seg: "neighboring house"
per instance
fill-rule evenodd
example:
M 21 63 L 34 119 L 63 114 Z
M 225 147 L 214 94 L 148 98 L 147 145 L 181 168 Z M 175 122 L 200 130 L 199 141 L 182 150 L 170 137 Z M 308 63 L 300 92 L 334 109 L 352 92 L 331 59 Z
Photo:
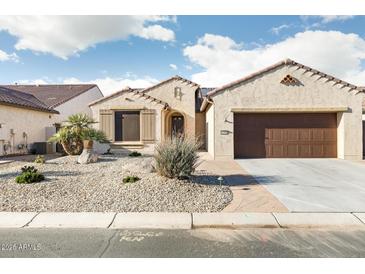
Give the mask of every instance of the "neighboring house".
M 0 86 L 0 155 L 13 153 L 26 152 L 28 145 L 34 142 L 46 141 L 46 129 L 53 126 L 55 120 L 59 112 L 49 107 L 34 96 L 33 95 L 21 92 Z
M 144 147 L 169 138 L 173 135 L 182 135 L 199 138 L 204 142 L 205 128 L 205 114 L 200 111 L 200 106 L 203 99 L 199 85 L 188 80 L 178 76 L 174 76 L 151 87 L 144 89 L 132 89 L 128 88 L 115 93 L 111 95 L 100 99 L 90 104 L 93 113 L 93 117 L 99 122 L 98 127 L 103 130 L 114 145 L 123 146 Z
M 287 59 L 265 69 L 209 92 L 202 106 L 202 111 L 206 111 L 208 130 L 208 151 L 216 159 L 281 157 L 328 157 L 357 160 L 362 159 L 363 153 L 362 104 L 364 95 L 363 89 L 331 76 L 291 60 Z
M 169 138 L 173 135 L 182 135 L 200 138 L 208 152 L 216 159 L 283 157 L 312 157 L 319 158 L 323 157 L 362 160 L 363 150 L 362 110 L 363 94 L 362 89 L 324 73 L 287 59 L 260 71 L 219 88 L 212 89 L 202 88 L 197 84 L 178 76 L 173 77 L 146 89 L 126 89 L 96 101 L 90 104 L 94 118 L 99 122 L 97 126 L 105 132 L 115 147 L 122 146 L 149 147 L 155 143 Z
M 92 115 L 91 110 L 88 105 L 91 102 L 103 97 L 103 95 L 97 85 L 93 84 L 66 84 L 64 85 L 7 85 L 6 87 L 33 95 L 49 107 L 55 109 L 60 113 L 57 119 L 56 123 L 61 123 L 67 120 L 67 117 L 76 113 L 84 113 L 90 116 Z
M 84 113 L 90 116 L 92 115 L 91 110 L 88 105 L 91 101 L 104 97 L 97 85 L 91 84 L 80 84 L 75 85 L 8 85 L 0 86 L 2 93 L 3 99 L 0 103 L 0 111 L 7 114 L 0 115 L 0 124 L 5 124 L 0 130 L 0 140 L 4 140 L 0 144 L 0 155 L 4 153 L 4 143 L 7 149 L 5 153 L 15 153 L 23 151 L 25 149 L 18 149 L 21 145 L 25 143 L 29 144 L 35 142 L 45 142 L 48 138 L 54 134 L 64 121 L 66 121 L 68 116 L 78 113 Z M 35 104 L 38 106 L 37 111 L 30 111 L 31 107 L 29 102 L 33 103 L 32 107 L 34 108 Z M 17 105 L 8 106 L 9 102 L 16 102 Z M 28 107 L 19 109 L 19 105 L 23 105 Z M 61 151 L 60 145 L 56 151 Z M 53 149 L 57 149 L 54 144 Z M 48 111 L 48 115 L 44 114 Z M 27 134 L 27 138 L 23 137 Z M 57 115 L 50 115 L 53 114 L 57 113 Z

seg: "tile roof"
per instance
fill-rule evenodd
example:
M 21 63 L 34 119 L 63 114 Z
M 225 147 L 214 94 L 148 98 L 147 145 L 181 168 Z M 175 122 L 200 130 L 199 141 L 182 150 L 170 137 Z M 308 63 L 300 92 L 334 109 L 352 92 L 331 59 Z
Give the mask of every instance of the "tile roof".
M 206 87 L 201 87 L 203 88 L 200 88 L 202 95 L 205 96 L 211 91 L 217 88 L 208 87 L 210 88 Z
M 46 105 L 34 96 L 30 94 L 11 89 L 1 86 L 0 87 L 0 104 L 10 105 L 20 107 L 36 110 L 52 113 L 60 113 L 58 112 Z
M 5 87 L 15 90 L 30 94 L 36 97 L 45 104 L 49 107 L 53 108 L 58 106 L 83 93 L 87 91 L 96 86 L 95 84 L 72 84 L 68 85 L 5 85 Z
M 146 88 L 142 90 L 143 93 L 147 92 L 151 90 L 164 84 L 174 80 L 178 80 L 192 85 L 195 86 L 199 87 L 200 86 L 196 83 L 182 77 L 177 75 L 176 75 L 172 77 L 171 77 L 156 84 L 152 86 Z
M 256 77 L 260 76 L 265 73 L 273 70 L 285 65 L 298 67 L 298 69 L 303 69 L 307 71 L 312 73 L 312 76 L 317 75 L 321 78 L 325 78 L 329 80 L 327 81 L 332 81 L 336 84 L 342 85 L 343 87 L 347 87 L 351 90 L 357 90 L 361 92 L 365 92 L 364 88 L 361 88 L 344 81 L 332 76 L 314 69 L 294 61 L 290 59 L 285 59 L 275 64 L 258 71 L 249 75 L 227 84 L 208 92 L 207 96 L 212 96 L 219 92 L 240 84 L 244 82 L 252 79 Z
M 130 88 L 126 88 L 112 94 L 108 96 L 106 96 L 90 103 L 89 106 L 91 106 L 99 103 L 104 101 L 118 96 L 124 93 L 129 92 L 144 98 L 145 99 L 150 100 L 157 103 L 164 105 L 165 108 L 168 108 L 169 106 L 166 102 L 162 101 L 144 93 L 144 89 L 137 88 L 135 89 Z

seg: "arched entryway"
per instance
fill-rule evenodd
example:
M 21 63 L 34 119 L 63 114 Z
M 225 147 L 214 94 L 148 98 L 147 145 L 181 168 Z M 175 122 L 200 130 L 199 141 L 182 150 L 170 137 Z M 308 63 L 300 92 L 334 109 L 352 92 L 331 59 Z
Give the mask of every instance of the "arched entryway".
M 184 136 L 184 116 L 180 114 L 176 114 L 171 116 L 171 136 L 174 137 L 180 137 Z
M 184 114 L 176 111 L 170 111 L 165 117 L 165 137 L 169 138 L 174 137 L 181 137 L 185 135 L 186 125 L 186 120 Z

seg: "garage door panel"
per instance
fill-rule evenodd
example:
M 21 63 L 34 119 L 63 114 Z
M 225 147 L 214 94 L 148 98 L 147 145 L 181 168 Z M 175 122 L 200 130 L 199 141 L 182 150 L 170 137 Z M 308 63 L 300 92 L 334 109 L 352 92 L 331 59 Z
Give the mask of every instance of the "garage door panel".
M 309 141 L 311 137 L 311 133 L 310 129 L 298 129 L 299 133 L 299 140 L 302 141 Z
M 282 133 L 287 135 L 286 138 L 288 142 L 292 141 L 296 142 L 298 141 L 300 137 L 299 134 L 299 130 L 297 129 L 287 129 L 286 131 L 280 130 L 274 130 L 274 132 L 282 132 Z M 284 136 L 283 136 L 284 138 L 286 137 Z
M 267 157 L 271 158 L 286 157 L 298 158 L 317 157 L 337 157 L 337 118 L 335 113 L 310 113 L 302 114 L 299 113 L 295 114 L 234 114 L 234 147 L 235 157 L 244 158 L 258 158 Z
M 283 155 L 287 155 L 289 157 L 294 157 L 299 154 L 299 149 L 300 145 L 296 144 L 287 144 L 286 147 L 287 150 L 285 154 L 285 151 L 283 151 L 283 154 L 276 156 L 278 157 L 282 157 Z
M 310 144 L 300 144 L 299 147 L 299 157 L 302 158 L 306 158 L 311 157 L 311 148 Z M 291 156 L 294 157 L 295 157 L 295 155 Z

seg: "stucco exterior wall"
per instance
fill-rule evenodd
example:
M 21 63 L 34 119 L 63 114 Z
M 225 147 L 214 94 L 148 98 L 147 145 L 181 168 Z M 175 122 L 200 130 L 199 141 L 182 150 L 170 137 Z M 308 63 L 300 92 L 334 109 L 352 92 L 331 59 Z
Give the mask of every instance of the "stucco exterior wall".
M 14 107 L 10 106 L 0 105 L 0 123 L 2 126 L 0 129 L 0 146 L 2 147 L 4 143 L 10 142 L 14 147 L 8 153 L 14 153 L 21 152 L 17 149 L 17 145 L 27 143 L 28 145 L 34 142 L 42 142 L 46 141 L 46 127 L 52 127 L 56 120 L 57 114 L 48 113 L 44 112 L 21 108 Z M 11 128 L 15 134 L 11 137 Z M 26 140 L 23 136 L 23 131 L 27 136 Z M 3 151 L 1 149 L 0 153 Z
M 215 153 L 215 148 L 214 150 L 215 144 L 215 136 L 214 138 L 215 132 L 215 126 L 214 122 L 215 116 L 214 118 L 215 113 L 214 109 L 214 105 L 211 105 L 206 112 L 206 140 L 207 144 L 206 145 L 208 153 L 214 157 Z
M 98 122 L 100 117 L 99 113 L 101 109 L 110 110 L 132 110 L 153 109 L 156 111 L 156 141 L 161 141 L 161 127 L 162 119 L 161 119 L 163 108 L 164 106 L 158 103 L 147 100 L 134 94 L 130 92 L 127 92 L 106 100 L 91 106 L 90 106 L 92 113 L 92 117 Z M 99 129 L 99 123 L 96 123 L 95 127 Z
M 196 113 L 195 116 L 195 134 L 197 139 L 201 144 L 201 149 L 205 149 L 206 147 L 206 130 L 205 128 L 206 124 L 205 113 Z
M 178 80 L 172 80 L 147 92 L 147 94 L 153 97 L 161 100 L 169 104 L 172 109 L 183 113 L 186 121 L 185 123 L 186 127 L 185 130 L 186 134 L 195 137 L 195 93 L 198 87 L 182 81 Z M 182 94 L 181 99 L 175 97 L 174 92 L 175 87 L 180 87 Z
M 92 102 L 98 99 L 103 97 L 102 93 L 98 87 L 95 87 L 66 102 L 55 108 L 56 110 L 60 112 L 60 116 L 59 114 L 57 118 L 57 123 L 61 123 L 67 120 L 68 116 L 78 113 L 83 113 L 92 116 L 92 112 L 89 106 L 88 105 Z
M 233 142 L 233 136 L 234 132 L 232 108 L 257 109 L 258 112 L 270 109 L 288 109 L 307 111 L 311 111 L 315 112 L 319 108 L 323 110 L 334 108 L 348 108 L 348 111 L 338 114 L 338 157 L 346 159 L 362 159 L 362 106 L 363 94 L 355 90 L 349 92 L 349 88 L 343 88 L 324 78 L 319 79 L 319 75 L 313 77 L 311 72 L 307 72 L 294 66 L 283 66 L 265 74 L 216 94 L 212 98 L 214 102 L 215 134 L 215 145 L 214 158 L 233 158 L 234 153 Z M 289 86 L 279 83 L 288 74 L 301 81 L 299 85 Z M 227 135 L 221 135 L 220 130 L 227 130 L 231 133 Z

